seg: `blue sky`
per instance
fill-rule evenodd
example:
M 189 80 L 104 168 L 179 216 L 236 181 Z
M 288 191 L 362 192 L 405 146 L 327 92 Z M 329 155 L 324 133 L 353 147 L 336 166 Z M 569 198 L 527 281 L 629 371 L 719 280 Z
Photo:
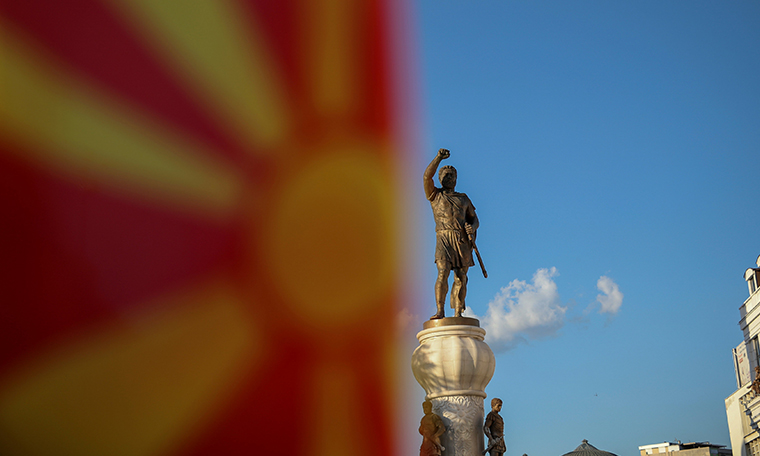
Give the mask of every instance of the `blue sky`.
M 555 268 L 556 293 L 534 311 L 563 308 L 558 318 L 519 333 L 496 358 L 497 369 L 486 393 L 503 398 L 509 455 L 560 456 L 586 439 L 598 448 L 624 456 L 635 456 L 639 445 L 677 440 L 730 444 L 723 400 L 736 389 L 731 351 L 741 340 L 738 308 L 749 295 L 742 274 L 760 255 L 758 181 L 760 165 L 760 2 L 643 1 L 629 2 L 563 1 L 485 1 L 481 2 L 419 1 L 415 3 L 416 54 L 423 122 L 419 137 L 420 149 L 413 174 L 418 177 L 441 146 L 453 152 L 448 161 L 459 169 L 458 189 L 471 196 L 482 224 L 477 239 L 489 273 L 488 280 L 471 268 L 468 306 L 482 318 L 501 290 L 517 279 L 530 287 L 537 270 Z M 419 181 L 412 184 L 419 196 L 414 210 L 419 212 L 419 304 L 411 309 L 417 326 L 433 312 L 434 232 L 432 217 Z M 597 281 L 608 276 L 624 296 L 617 312 L 599 313 Z M 411 427 L 420 419 L 417 401 L 409 411 Z

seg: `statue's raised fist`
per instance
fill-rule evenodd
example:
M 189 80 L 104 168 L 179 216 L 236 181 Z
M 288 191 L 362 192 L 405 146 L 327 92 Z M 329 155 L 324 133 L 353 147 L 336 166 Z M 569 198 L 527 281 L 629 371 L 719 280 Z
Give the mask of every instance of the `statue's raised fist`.
M 446 159 L 450 157 L 450 151 L 446 149 L 442 148 L 440 150 L 439 148 L 438 154 L 442 159 Z

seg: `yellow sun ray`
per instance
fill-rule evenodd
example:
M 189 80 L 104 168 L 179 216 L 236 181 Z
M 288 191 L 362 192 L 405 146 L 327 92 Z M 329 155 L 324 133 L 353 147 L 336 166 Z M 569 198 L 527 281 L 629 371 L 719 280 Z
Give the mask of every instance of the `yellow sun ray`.
M 265 48 L 265 41 L 256 32 L 260 29 L 254 24 L 250 25 L 234 1 L 223 0 L 205 1 L 170 0 L 111 0 L 131 18 L 133 23 L 149 41 L 148 45 L 158 48 L 164 60 L 172 63 L 176 69 L 176 77 L 189 83 L 198 93 L 207 106 L 217 110 L 226 123 L 253 151 L 264 152 L 284 139 L 288 129 L 288 118 L 285 99 L 273 64 Z
M 81 334 L 69 341 L 61 341 L 47 352 L 35 357 L 0 381 L 0 454 L 49 455 L 93 455 L 140 456 L 165 454 L 214 417 L 229 400 L 243 378 L 254 374 L 263 352 L 261 336 L 231 288 L 222 281 L 211 281 L 198 287 L 157 300 L 138 315 L 90 333 Z
M 357 64 L 360 51 L 363 47 L 361 32 L 364 24 L 360 22 L 364 15 L 358 10 L 363 8 L 363 3 L 350 0 L 304 0 L 302 22 L 304 56 L 310 77 L 312 102 L 317 111 L 324 115 L 342 117 L 349 116 L 357 101 L 359 79 Z
M 29 150 L 23 158 L 36 164 L 51 169 L 81 183 L 94 184 L 120 192 L 168 205 L 176 210 L 186 210 L 209 217 L 224 217 L 237 205 L 242 185 L 241 178 L 233 169 L 213 159 L 201 144 L 193 142 L 161 125 L 143 113 L 139 113 L 63 71 L 42 55 L 34 50 L 6 28 L 0 29 L 0 134 Z

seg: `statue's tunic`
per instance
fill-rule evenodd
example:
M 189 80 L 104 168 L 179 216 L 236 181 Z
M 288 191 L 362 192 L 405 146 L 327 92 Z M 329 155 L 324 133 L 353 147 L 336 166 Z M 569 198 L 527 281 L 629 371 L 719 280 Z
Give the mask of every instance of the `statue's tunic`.
M 493 439 L 501 438 L 498 444 L 492 449 L 491 453 L 502 453 L 506 452 L 506 446 L 503 439 L 504 431 L 504 424 L 503 419 L 497 412 L 491 411 L 487 416 L 485 422 L 484 427 L 489 429 Z
M 436 226 L 436 242 L 435 261 L 445 261 L 453 268 L 467 267 L 474 266 L 472 247 L 464 227 L 466 222 L 471 223 L 476 218 L 474 206 L 466 194 L 457 192 L 446 193 L 440 188 L 435 188 L 429 197 Z

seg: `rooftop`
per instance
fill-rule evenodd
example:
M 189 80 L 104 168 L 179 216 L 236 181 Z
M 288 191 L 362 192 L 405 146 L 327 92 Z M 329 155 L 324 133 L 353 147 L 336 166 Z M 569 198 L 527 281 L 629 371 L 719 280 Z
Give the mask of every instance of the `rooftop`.
M 562 456 L 618 456 L 613 453 L 608 452 L 600 450 L 596 448 L 588 442 L 585 438 L 581 444 L 574 451 L 567 453 Z

